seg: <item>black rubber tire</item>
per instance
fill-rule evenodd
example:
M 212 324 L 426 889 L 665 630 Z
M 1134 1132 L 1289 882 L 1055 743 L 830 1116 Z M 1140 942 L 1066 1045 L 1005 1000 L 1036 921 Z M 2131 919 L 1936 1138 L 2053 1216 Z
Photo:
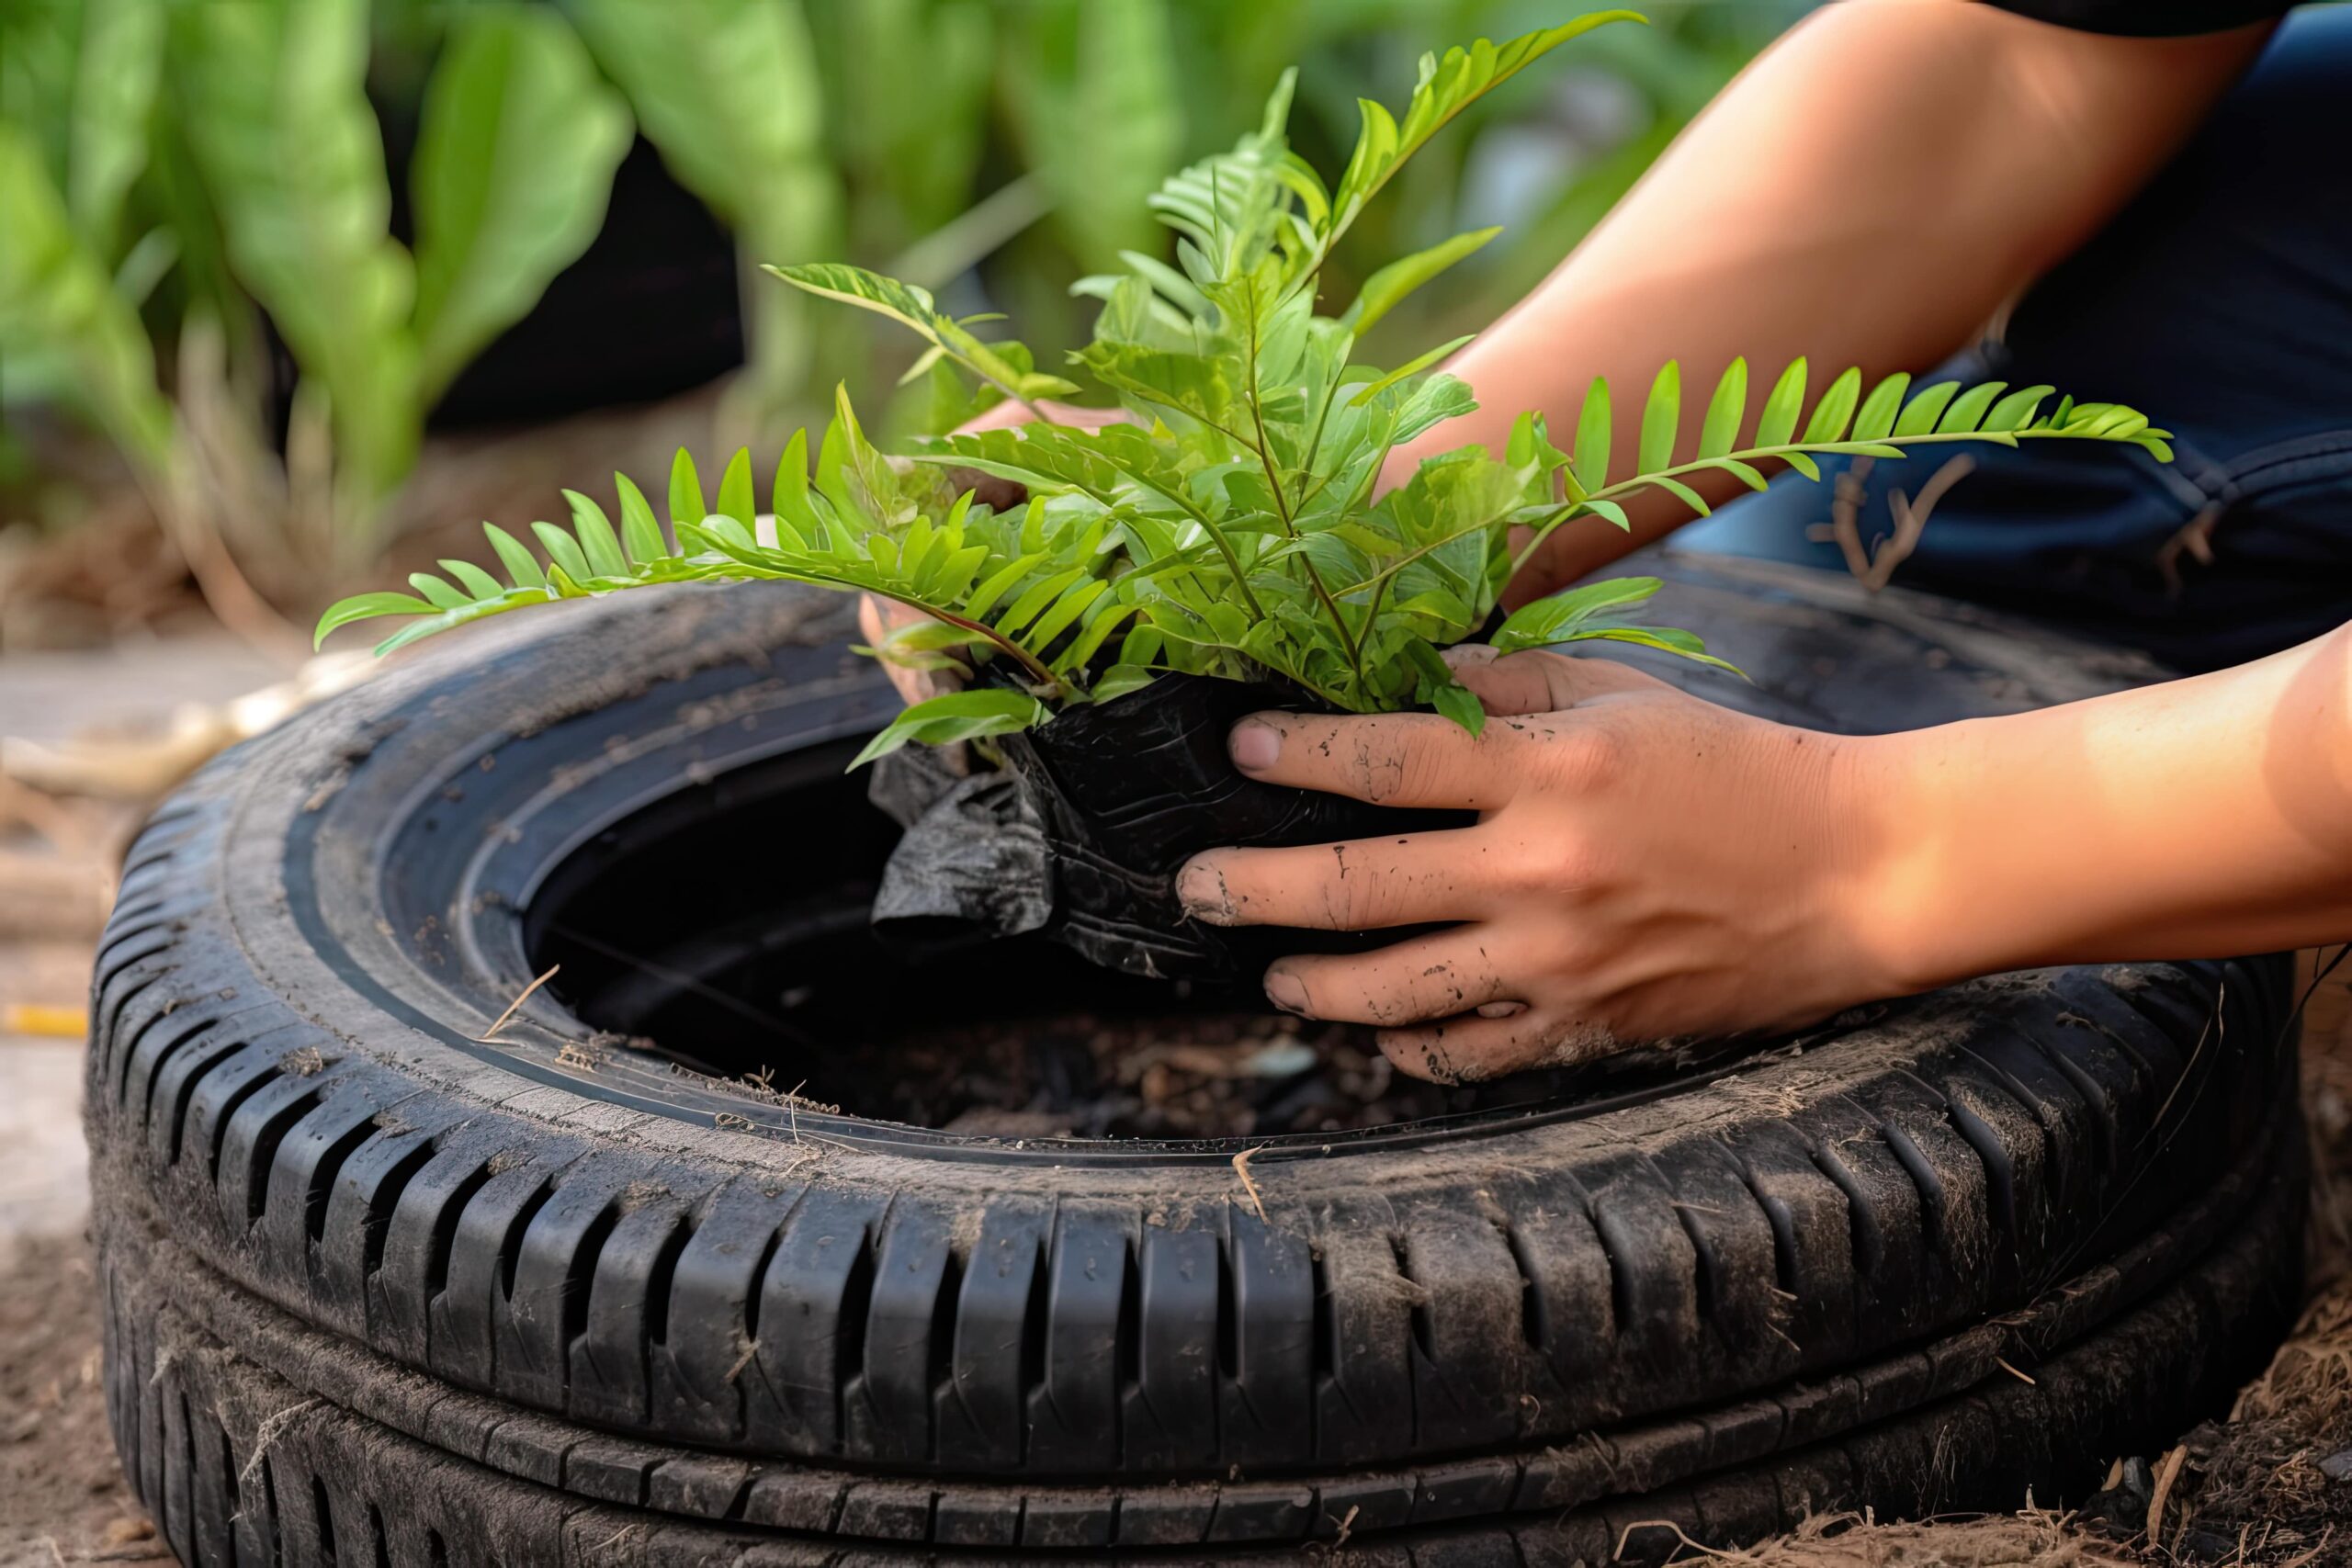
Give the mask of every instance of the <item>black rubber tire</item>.
M 157 813 L 133 851 L 96 974 L 87 1110 L 102 1247 L 111 1259 L 168 1218 L 175 1269 L 322 1332 L 338 1354 L 399 1363 L 433 1410 L 504 1411 L 491 1433 L 415 1433 L 455 1452 L 547 1426 L 707 1455 L 663 1468 L 751 1507 L 741 1455 L 899 1479 L 882 1502 L 794 1517 L 838 1535 L 948 1540 L 1018 1519 L 1023 1540 L 1054 1540 L 1054 1508 L 1008 1499 L 1075 1487 L 1070 1538 L 1148 1539 L 1152 1517 L 1237 1542 L 1311 1535 L 1295 1476 L 1364 1540 L 1411 1519 L 1566 1506 L 1539 1472 L 1623 1493 L 1929 1407 L 1988 1375 L 1989 1359 L 1918 1351 L 2067 1301 L 2067 1344 L 2113 1314 L 2154 1310 L 2199 1252 L 2175 1239 L 2102 1294 L 2079 1282 L 2153 1239 L 2188 1235 L 2198 1203 L 2255 1171 L 2292 1085 L 2289 971 L 2279 959 L 2008 976 L 1870 1010 L 1788 1050 L 1604 1078 L 1591 1100 L 1515 1104 L 1362 1134 L 1267 1140 L 1249 1164 L 1263 1209 L 1235 1178 L 1236 1145 L 1002 1143 L 828 1115 L 594 1035 L 543 990 L 482 1044 L 533 971 L 529 908 L 577 848 L 618 820 L 724 794 L 759 769 L 829 773 L 889 706 L 878 682 L 840 649 L 838 607 L 786 592 L 639 593 L 486 629 L 220 759 Z M 1861 728 L 2012 709 L 2091 694 L 2154 672 L 1929 601 L 1747 570 L 1680 568 L 1661 604 L 1758 677 L 1708 694 L 1814 724 Z M 1573 1440 L 1645 1419 L 1680 1456 L 1595 1482 Z M 139 1469 L 143 1373 L 116 1355 L 119 1434 Z M 2204 1384 L 2177 1384 L 2078 1415 L 2127 1427 Z M 207 1331 L 244 1355 L 251 1319 L 232 1314 Z M 2026 1366 L 2041 1347 L 1999 1330 L 2000 1354 Z M 2292 1260 L 2267 1253 L 2265 1290 Z
M 1572 1448 L 1393 1471 L 1264 1483 L 1235 1477 L 1138 1492 L 888 1478 L 623 1440 L 436 1384 L 251 1297 L 164 1237 L 153 1216 L 108 1215 L 99 1258 L 110 1409 L 132 1483 L 183 1563 L 469 1568 L 477 1564 L 761 1564 L 786 1568 L 922 1562 L 947 1566 L 1119 1558 L 1174 1565 L 1226 1562 L 1302 1542 L 1343 1543 L 1350 1561 L 1421 1568 L 1689 1561 L 1689 1543 L 1752 1541 L 1818 1516 L 1875 1508 L 1882 1517 L 2005 1511 L 2088 1495 L 2113 1456 L 2143 1450 L 2150 1434 L 2180 1431 L 2257 1371 L 2294 1314 L 2306 1203 L 2300 1120 L 2282 1110 L 2254 1159 L 2185 1217 L 2034 1308 L 1770 1399 L 1583 1438 Z M 2187 1256 L 2187 1267 L 2131 1308 L 2075 1339 L 2070 1333 Z M 1874 1403 L 1901 1412 L 1846 1431 L 1824 1425 L 1825 1401 L 1851 1415 Z

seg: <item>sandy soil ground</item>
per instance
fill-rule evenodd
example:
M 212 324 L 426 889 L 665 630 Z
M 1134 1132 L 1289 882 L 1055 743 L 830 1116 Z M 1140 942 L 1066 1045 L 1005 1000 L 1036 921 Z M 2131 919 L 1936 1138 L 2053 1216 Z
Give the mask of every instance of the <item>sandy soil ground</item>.
M 101 1390 L 79 1122 L 80 1043 L 58 1026 L 82 1008 L 90 947 L 104 912 L 109 871 L 134 814 L 124 808 L 58 808 L 0 797 L 0 1568 L 169 1561 L 115 1462 Z M 2187 1563 L 2302 1568 L 2352 1564 L 2352 984 L 2350 963 L 2314 990 L 2306 1016 L 2305 1083 L 2316 1155 L 2310 1303 L 2299 1331 L 2224 1421 L 2190 1433 L 2177 1450 L 2118 1461 L 2109 1490 L 2073 1516 L 2034 1511 L 1996 1519 L 1891 1525 L 1841 1516 L 1744 1552 L 1687 1551 L 1687 1561 L 1769 1568 L 2072 1568 Z M 126 670 L 115 660 L 0 675 L 0 734 L 54 734 L 99 716 L 101 700 L 128 718 L 164 701 L 232 695 L 251 681 L 249 660 L 224 649 L 210 660 L 169 649 L 148 653 L 155 671 Z M 7 1018 L 38 1032 L 5 1033 Z

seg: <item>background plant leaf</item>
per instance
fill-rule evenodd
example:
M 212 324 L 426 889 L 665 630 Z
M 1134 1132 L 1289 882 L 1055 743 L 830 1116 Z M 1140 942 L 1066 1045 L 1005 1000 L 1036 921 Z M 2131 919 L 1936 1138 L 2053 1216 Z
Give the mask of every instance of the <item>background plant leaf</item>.
M 462 11 L 427 86 L 412 182 L 417 239 L 414 327 L 418 340 L 420 395 L 429 403 L 489 342 L 529 310 L 553 277 L 583 252 L 603 223 L 612 177 L 630 142 L 633 124 L 623 98 L 602 82 L 584 47 L 559 12 L 533 6 Z

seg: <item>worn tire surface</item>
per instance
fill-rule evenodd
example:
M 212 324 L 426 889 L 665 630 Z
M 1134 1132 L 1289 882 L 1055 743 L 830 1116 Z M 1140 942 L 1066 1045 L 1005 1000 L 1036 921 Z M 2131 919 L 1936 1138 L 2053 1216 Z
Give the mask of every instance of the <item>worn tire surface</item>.
M 481 1043 L 530 977 L 530 897 L 611 824 L 782 766 L 830 769 L 888 710 L 881 684 L 840 651 L 838 617 L 791 592 L 639 593 L 484 630 L 220 759 L 156 814 L 132 852 L 96 975 L 87 1101 L 117 1431 L 134 1478 L 188 1561 L 348 1561 L 371 1536 L 384 1562 L 844 1561 L 886 1549 L 1230 1549 L 1340 1534 L 1351 1551 L 1442 1562 L 1605 1557 L 1599 1532 L 1652 1516 L 1724 1540 L 1770 1529 L 1808 1506 L 2005 1506 L 2094 1484 L 2106 1456 L 2168 1436 L 2262 1359 L 2298 1268 L 2290 997 L 2280 960 L 2111 966 L 2004 976 L 1872 1010 L 1772 1053 L 1654 1068 L 1576 1101 L 1525 1104 L 1359 1134 L 1270 1139 L 1249 1163 L 1264 1212 L 1235 1179 L 1236 1145 L 1001 1142 L 833 1116 L 600 1039 L 544 989 Z M 2154 672 L 1930 602 L 1760 572 L 1681 567 L 1660 604 L 1758 677 L 1706 694 L 1815 726 L 1865 729 L 2019 708 L 2102 691 Z

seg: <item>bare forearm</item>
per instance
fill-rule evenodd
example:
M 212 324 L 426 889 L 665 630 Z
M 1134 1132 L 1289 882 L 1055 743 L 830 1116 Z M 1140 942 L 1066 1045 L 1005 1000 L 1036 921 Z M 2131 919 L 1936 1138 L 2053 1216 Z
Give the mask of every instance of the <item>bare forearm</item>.
M 1856 364 L 1869 376 L 1930 364 L 1962 344 L 2003 302 L 2103 223 L 2179 143 L 2260 46 L 2265 28 L 2193 39 L 2120 39 L 2068 31 L 1962 0 L 1849 0 L 1815 14 L 1756 62 L 1685 133 L 1611 216 L 1550 277 L 1450 367 L 1476 390 L 1482 409 L 1426 436 L 1406 460 L 1475 439 L 1498 448 L 1521 410 L 1544 410 L 1556 432 L 1571 428 L 1589 378 L 1605 375 L 1622 398 L 1638 398 L 1659 364 L 1679 358 L 1688 382 L 1705 384 L 1736 355 L 1770 373 L 1800 354 L 1827 371 Z M 1560 531 L 1515 598 L 1559 585 L 1686 519 L 1663 497 L 1635 516 L 1633 539 L 1594 518 Z M 1633 421 L 1620 421 L 1618 465 L 1632 462 Z
M 2226 955 L 2352 940 L 2352 626 L 2278 656 L 2228 671 L 2022 716 L 1977 721 L 1862 743 L 1855 753 L 1880 842 L 1860 927 L 1883 932 L 1883 961 L 1906 987 L 2044 963 Z

